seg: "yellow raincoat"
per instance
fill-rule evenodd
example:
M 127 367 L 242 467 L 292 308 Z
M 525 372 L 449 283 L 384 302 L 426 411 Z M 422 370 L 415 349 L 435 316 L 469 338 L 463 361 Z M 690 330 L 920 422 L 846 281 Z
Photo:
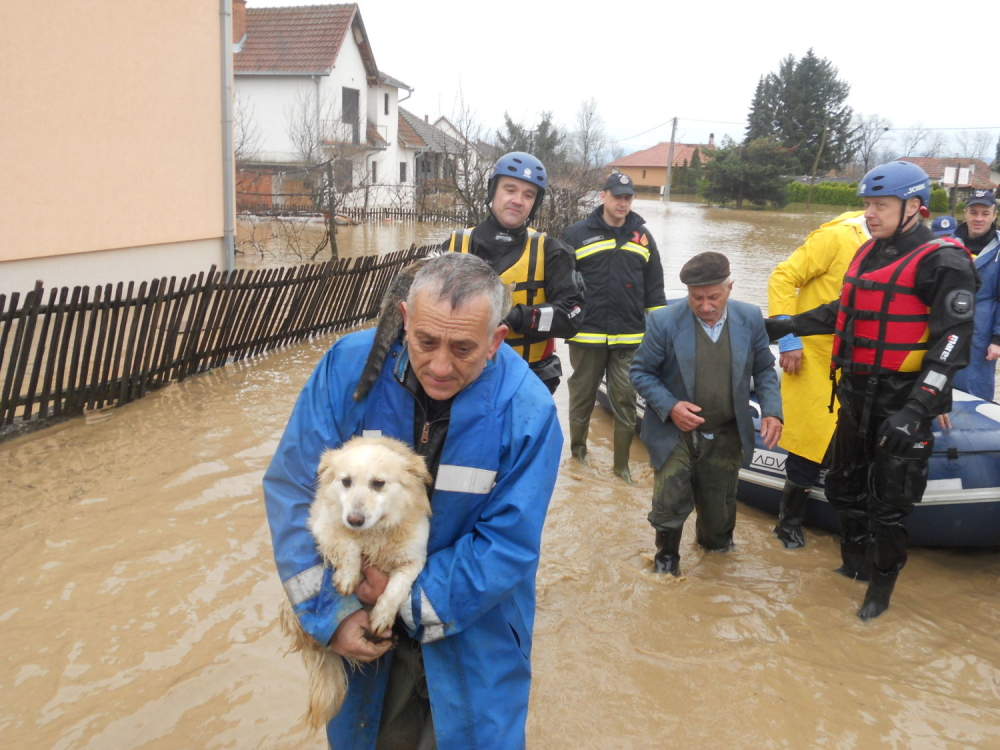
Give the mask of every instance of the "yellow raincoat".
M 793 315 L 809 310 L 838 298 L 846 269 L 858 249 L 869 237 L 862 211 L 852 211 L 841 215 L 812 232 L 801 246 L 775 268 L 768 282 L 768 304 L 770 316 Z M 779 445 L 786 450 L 818 463 L 823 460 L 836 424 L 836 402 L 833 413 L 828 412 L 831 395 L 830 367 L 833 336 L 804 336 L 801 369 L 798 375 L 783 374 L 781 385 L 785 425 Z

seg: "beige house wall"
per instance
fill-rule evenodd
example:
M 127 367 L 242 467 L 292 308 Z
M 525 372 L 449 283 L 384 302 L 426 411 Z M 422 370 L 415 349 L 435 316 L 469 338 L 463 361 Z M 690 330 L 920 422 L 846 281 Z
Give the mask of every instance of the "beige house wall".
M 0 291 L 22 290 L 24 278 L 41 278 L 47 286 L 86 283 L 100 271 L 99 283 L 196 272 L 224 262 L 224 208 L 222 134 L 222 49 L 219 0 L 172 0 L 168 2 L 34 0 L 9 4 L 0 27 L 0 102 L 0 164 L 3 170 L 0 192 Z
M 662 188 L 664 186 L 666 178 L 666 171 L 665 167 L 643 167 L 628 166 L 616 168 L 618 171 L 629 176 L 637 186 Z

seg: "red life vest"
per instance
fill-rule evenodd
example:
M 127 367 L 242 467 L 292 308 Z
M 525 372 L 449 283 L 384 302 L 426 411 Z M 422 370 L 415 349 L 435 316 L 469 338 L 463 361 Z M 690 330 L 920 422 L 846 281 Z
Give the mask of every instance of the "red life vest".
M 854 373 L 914 372 L 920 371 L 929 333 L 929 309 L 916 295 L 916 272 L 921 260 L 944 245 L 956 245 L 941 238 L 924 244 L 882 268 L 860 274 L 860 268 L 874 246 L 876 240 L 870 240 L 859 249 L 846 272 L 836 319 L 831 367 Z

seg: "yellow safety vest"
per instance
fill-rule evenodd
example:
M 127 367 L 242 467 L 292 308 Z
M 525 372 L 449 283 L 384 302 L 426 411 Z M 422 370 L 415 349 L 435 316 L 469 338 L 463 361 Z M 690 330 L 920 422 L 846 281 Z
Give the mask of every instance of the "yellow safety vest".
M 546 235 L 528 227 L 524 250 L 521 256 L 514 264 L 499 275 L 500 279 L 512 289 L 512 304 L 535 305 L 545 303 L 545 261 L 544 244 Z M 539 361 L 546 356 L 549 344 L 548 340 L 530 341 L 522 334 L 508 331 L 505 341 L 522 357 L 530 363 Z M 469 253 L 473 228 L 468 228 L 451 234 L 448 250 L 454 252 Z

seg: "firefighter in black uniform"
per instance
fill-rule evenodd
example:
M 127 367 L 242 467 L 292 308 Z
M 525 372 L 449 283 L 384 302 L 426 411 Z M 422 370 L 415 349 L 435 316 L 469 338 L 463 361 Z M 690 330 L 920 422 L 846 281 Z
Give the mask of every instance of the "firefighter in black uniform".
M 512 152 L 501 157 L 496 163 L 488 185 L 487 203 L 491 215 L 477 226 L 454 232 L 442 245 L 443 250 L 471 253 L 487 261 L 504 282 L 512 285 L 513 306 L 505 322 L 510 329 L 505 341 L 528 361 L 530 367 L 554 394 L 563 372 L 555 352 L 555 338 L 570 338 L 578 331 L 583 319 L 583 289 L 575 270 L 574 256 L 571 249 L 561 241 L 528 227 L 543 199 L 548 182 L 545 168 L 535 157 L 523 152 Z
M 602 377 L 606 377 L 608 397 L 614 418 L 614 473 L 627 483 L 633 484 L 628 463 L 636 422 L 635 391 L 629 378 L 629 370 L 635 353 L 642 341 L 647 313 L 665 305 L 663 271 L 656 243 L 643 218 L 631 209 L 635 193 L 633 182 L 626 174 L 614 173 L 607 178 L 599 195 L 601 203 L 587 218 L 570 226 L 563 235 L 563 240 L 575 250 L 577 269 L 582 274 L 587 292 L 587 314 L 580 332 L 568 341 L 573 374 L 568 379 L 570 406 L 569 412 L 571 453 L 581 463 L 586 464 L 587 440 L 593 407 Z
M 920 220 L 928 215 L 930 180 L 921 168 L 904 160 L 878 166 L 863 177 L 856 194 L 863 198 L 866 222 L 873 238 L 860 248 L 846 273 L 840 299 L 786 319 L 766 321 L 772 341 L 790 332 L 798 336 L 835 333 L 832 368 L 841 372 L 837 390 L 840 406 L 826 483 L 827 497 L 837 513 L 842 534 L 840 574 L 870 583 L 858 616 L 865 621 L 881 615 L 887 608 L 899 572 L 907 561 L 905 520 L 926 489 L 929 458 L 933 448 L 932 420 L 950 411 L 952 379 L 969 361 L 974 314 L 974 297 L 980 281 L 968 251 L 952 238 L 937 238 Z

